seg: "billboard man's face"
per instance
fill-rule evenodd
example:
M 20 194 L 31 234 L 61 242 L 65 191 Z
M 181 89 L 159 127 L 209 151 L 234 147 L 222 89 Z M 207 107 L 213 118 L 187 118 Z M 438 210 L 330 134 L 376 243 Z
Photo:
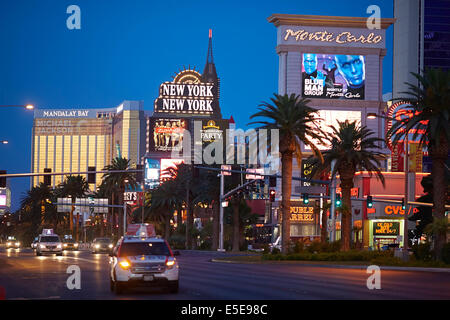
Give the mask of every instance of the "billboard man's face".
M 349 85 L 356 86 L 363 84 L 365 78 L 364 69 L 364 57 L 357 55 L 336 55 L 336 63 L 338 67 L 340 72 L 346 80 Z
M 317 67 L 317 55 L 315 54 L 303 54 L 303 64 L 305 71 L 307 74 L 311 74 L 316 71 Z

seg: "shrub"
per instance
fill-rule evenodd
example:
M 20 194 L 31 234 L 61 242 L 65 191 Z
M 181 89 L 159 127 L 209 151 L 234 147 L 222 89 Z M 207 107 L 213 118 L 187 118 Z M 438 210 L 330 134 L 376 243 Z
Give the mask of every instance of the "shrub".
M 450 241 L 443 246 L 442 253 L 442 259 L 444 263 L 449 264 L 450 264 Z
M 430 243 L 420 243 L 422 244 L 417 244 L 413 245 L 412 249 L 414 256 L 417 260 L 427 261 L 431 261 L 432 259 L 432 254 L 431 247 Z
M 271 253 L 273 254 L 271 255 L 277 255 L 281 253 L 280 249 L 276 248 L 273 248 Z

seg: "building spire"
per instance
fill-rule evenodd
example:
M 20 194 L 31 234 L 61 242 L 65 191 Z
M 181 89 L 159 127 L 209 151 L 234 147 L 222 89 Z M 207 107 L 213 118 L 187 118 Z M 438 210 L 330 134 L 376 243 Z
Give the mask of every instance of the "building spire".
M 212 82 L 217 83 L 218 79 L 215 66 L 213 57 L 212 44 L 212 29 L 209 29 L 209 41 L 207 55 L 206 63 L 202 77 L 204 82 Z

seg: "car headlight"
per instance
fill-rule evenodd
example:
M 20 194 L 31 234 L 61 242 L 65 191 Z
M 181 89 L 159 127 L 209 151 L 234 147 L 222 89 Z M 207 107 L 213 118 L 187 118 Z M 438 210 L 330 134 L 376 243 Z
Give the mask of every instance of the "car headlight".
M 166 266 L 169 268 L 167 269 L 171 269 L 175 264 L 175 258 L 173 257 L 168 257 L 166 260 Z
M 78 243 L 75 243 L 74 246 L 77 247 L 78 247 Z
M 57 247 L 58 249 L 62 249 L 62 245 L 60 244 L 58 244 Z
M 41 243 L 40 248 L 45 248 L 45 245 L 42 245 Z
M 67 247 L 67 244 L 62 245 L 65 247 Z
M 119 266 L 123 269 L 126 270 L 130 268 L 131 264 L 126 260 L 123 260 L 119 262 Z
M 20 242 L 16 242 L 15 244 L 16 246 L 20 246 Z
M 100 248 L 100 246 L 101 245 L 97 244 L 95 246 L 96 249 Z
M 10 246 L 12 244 L 9 242 L 7 242 L 7 246 Z
M 110 243 L 108 247 L 110 248 L 113 248 L 113 245 L 111 244 Z

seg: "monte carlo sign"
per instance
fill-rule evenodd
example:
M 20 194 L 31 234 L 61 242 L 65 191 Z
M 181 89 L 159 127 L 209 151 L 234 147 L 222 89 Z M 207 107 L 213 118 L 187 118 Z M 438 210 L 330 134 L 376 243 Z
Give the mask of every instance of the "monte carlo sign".
M 211 115 L 217 112 L 218 105 L 217 101 L 218 91 L 216 84 L 212 83 L 206 83 L 202 82 L 200 74 L 193 70 L 185 70 L 176 75 L 173 82 L 165 82 L 160 85 L 159 96 L 155 101 L 154 108 L 155 113 L 185 114 L 190 115 Z

